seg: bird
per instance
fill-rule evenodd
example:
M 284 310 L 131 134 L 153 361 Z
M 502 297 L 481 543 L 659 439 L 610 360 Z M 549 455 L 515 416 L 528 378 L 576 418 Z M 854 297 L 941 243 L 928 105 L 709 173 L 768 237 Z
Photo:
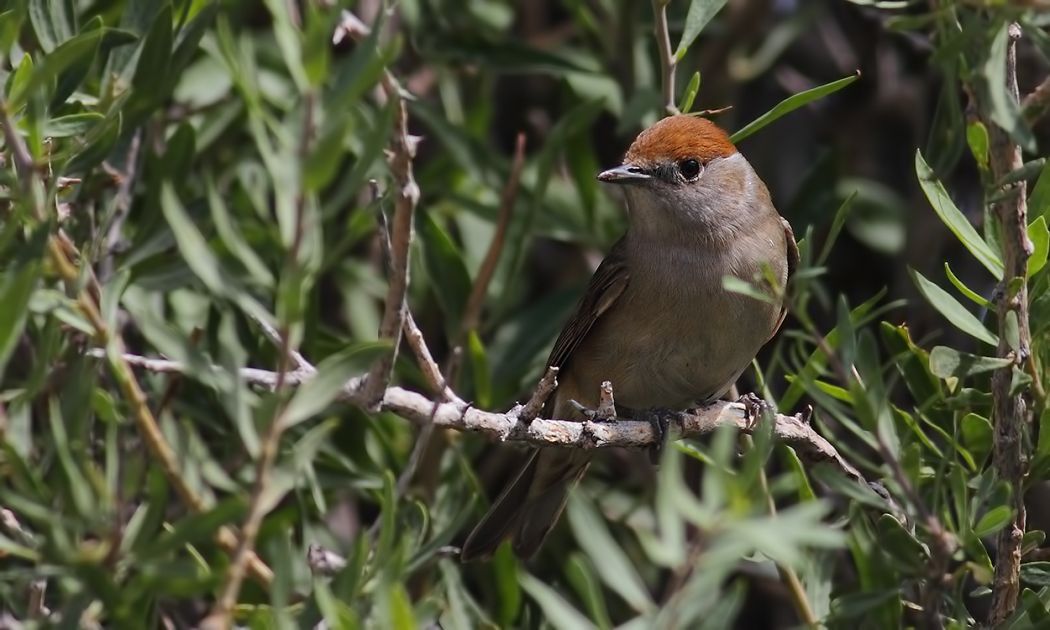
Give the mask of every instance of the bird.
M 574 311 L 553 346 L 547 364 L 558 369 L 558 385 L 544 408 L 544 417 L 583 421 L 587 416 L 583 408 L 595 409 L 603 381 L 614 387 L 617 416 L 632 417 L 657 409 L 684 409 L 720 398 L 729 390 L 763 345 L 777 333 L 785 317 L 784 294 L 799 257 L 791 226 L 775 209 L 766 185 L 720 127 L 703 116 L 680 114 L 663 118 L 641 132 L 628 149 L 621 165 L 599 173 L 597 180 L 622 188 L 628 211 L 627 230 L 596 269 Z M 527 560 L 537 552 L 563 512 L 569 491 L 585 473 L 593 454 L 587 450 L 556 447 L 536 448 L 461 547 L 461 561 L 489 558 L 508 537 L 517 556 Z M 733 276 L 753 284 L 767 278 L 768 301 L 726 289 L 723 277 Z

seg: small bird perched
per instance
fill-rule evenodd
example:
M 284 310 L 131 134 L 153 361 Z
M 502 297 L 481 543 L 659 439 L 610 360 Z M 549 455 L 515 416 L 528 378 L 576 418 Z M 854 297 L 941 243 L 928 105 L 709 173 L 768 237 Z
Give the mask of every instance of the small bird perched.
M 765 343 L 777 332 L 786 314 L 780 301 L 799 255 L 791 228 L 774 207 L 765 185 L 721 128 L 705 118 L 678 114 L 659 121 L 639 135 L 628 150 L 621 166 L 599 173 L 598 180 L 623 186 L 629 212 L 629 228 L 596 270 L 580 302 L 555 343 L 547 364 L 559 368 L 559 385 L 546 407 L 546 418 L 584 420 L 578 405 L 596 408 L 602 381 L 612 382 L 620 416 L 661 408 L 682 409 L 718 398 L 727 391 Z M 579 449 L 547 448 L 537 449 L 466 540 L 460 557 L 465 561 L 490 556 L 508 536 L 518 557 L 529 558 L 537 551 L 564 509 L 568 491 L 587 469 L 592 453 Z M 770 303 L 724 289 L 723 276 L 734 276 L 752 284 L 771 274 L 777 284 Z

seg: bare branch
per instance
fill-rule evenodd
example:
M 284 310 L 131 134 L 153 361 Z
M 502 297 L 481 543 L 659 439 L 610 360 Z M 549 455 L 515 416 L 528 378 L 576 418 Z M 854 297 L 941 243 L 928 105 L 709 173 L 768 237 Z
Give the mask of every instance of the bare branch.
M 528 423 L 521 417 L 526 407 L 517 406 L 507 412 L 491 412 L 477 409 L 464 402 L 434 401 L 421 394 L 398 387 L 388 387 L 384 393 L 379 409 L 393 412 L 414 423 L 480 433 L 494 440 L 522 442 L 538 446 L 557 446 L 587 449 L 616 447 L 647 448 L 658 440 L 649 421 L 618 420 L 583 422 L 537 418 Z M 866 484 L 863 475 L 844 459 L 833 446 L 799 416 L 775 415 L 773 432 L 776 439 L 794 448 L 802 458 L 812 463 L 828 463 L 854 481 Z M 695 437 L 709 434 L 724 426 L 731 426 L 744 433 L 751 434 L 757 425 L 748 418 L 744 405 L 734 402 L 718 401 L 698 409 L 671 413 L 668 419 L 682 437 Z M 184 367 L 174 361 L 125 355 L 127 363 L 158 372 L 184 371 Z M 251 368 L 240 371 L 240 375 L 246 382 L 272 388 L 278 379 L 276 373 Z M 345 384 L 339 399 L 360 406 L 363 378 L 358 377 Z M 286 383 L 293 385 L 309 379 L 290 372 Z
M 1024 181 L 1011 184 L 1018 194 L 1004 195 L 992 205 L 1002 237 L 1004 260 L 1004 291 L 997 302 L 1000 336 L 997 357 L 1012 359 L 1011 365 L 993 372 L 992 382 L 994 431 L 993 462 L 999 478 L 1012 488 L 1013 520 L 997 535 L 995 572 L 989 624 L 994 627 L 1002 624 L 1015 610 L 1020 590 L 1021 543 L 1026 524 L 1026 511 L 1023 488 L 1027 465 L 1025 434 L 1032 415 L 1023 391 L 1012 393 L 1013 370 L 1023 369 L 1031 350 L 1026 272 L 1033 246 L 1027 235 L 1027 210 Z M 984 101 L 984 90 L 971 90 L 978 98 L 978 113 L 989 131 L 992 180 L 997 181 L 1023 166 L 1022 150 L 991 117 L 991 104 Z M 1016 75 L 1016 47 L 1022 31 L 1017 23 L 1007 26 L 1006 85 L 991 88 L 1006 90 L 1009 98 L 1020 99 Z M 1016 325 L 1017 334 L 1012 343 L 1005 330 Z
M 379 338 L 393 340 L 392 351 L 376 362 L 370 372 L 362 395 L 369 408 L 374 408 L 382 398 L 382 393 L 389 381 L 399 347 L 406 308 L 406 299 L 409 280 L 409 258 L 413 229 L 413 217 L 420 193 L 413 175 L 412 164 L 419 138 L 409 135 L 407 127 L 408 114 L 406 104 L 394 87 L 387 90 L 387 97 L 397 100 L 399 112 L 397 128 L 391 147 L 390 166 L 397 190 L 391 236 L 391 269 L 385 306 L 379 332 Z
M 530 399 L 521 409 L 518 415 L 520 421 L 527 423 L 531 422 L 534 418 L 538 417 L 547 401 L 558 385 L 557 378 L 559 368 L 550 365 L 536 387 Z
M 450 387 L 426 344 L 424 336 L 415 321 L 410 311 L 406 309 L 403 325 L 403 333 L 419 364 L 423 374 L 434 393 L 447 401 L 458 401 L 458 397 Z

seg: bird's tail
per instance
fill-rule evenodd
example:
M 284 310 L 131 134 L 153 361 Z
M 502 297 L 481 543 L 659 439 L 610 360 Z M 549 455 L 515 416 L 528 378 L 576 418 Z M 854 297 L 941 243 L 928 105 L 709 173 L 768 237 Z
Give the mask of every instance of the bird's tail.
M 469 535 L 461 550 L 461 558 L 463 562 L 490 557 L 505 539 L 512 536 L 514 553 L 525 560 L 534 555 L 556 523 L 565 506 L 568 492 L 584 473 L 590 462 L 590 455 L 577 449 L 569 450 L 549 448 L 535 450 L 527 462 L 496 500 L 488 512 Z

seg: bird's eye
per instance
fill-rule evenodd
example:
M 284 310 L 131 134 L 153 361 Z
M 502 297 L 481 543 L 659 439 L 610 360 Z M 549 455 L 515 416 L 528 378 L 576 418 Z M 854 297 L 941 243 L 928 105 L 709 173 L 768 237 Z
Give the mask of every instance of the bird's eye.
M 688 181 L 692 181 L 698 178 L 702 170 L 702 166 L 697 159 L 684 159 L 678 163 L 678 169 L 684 179 Z

